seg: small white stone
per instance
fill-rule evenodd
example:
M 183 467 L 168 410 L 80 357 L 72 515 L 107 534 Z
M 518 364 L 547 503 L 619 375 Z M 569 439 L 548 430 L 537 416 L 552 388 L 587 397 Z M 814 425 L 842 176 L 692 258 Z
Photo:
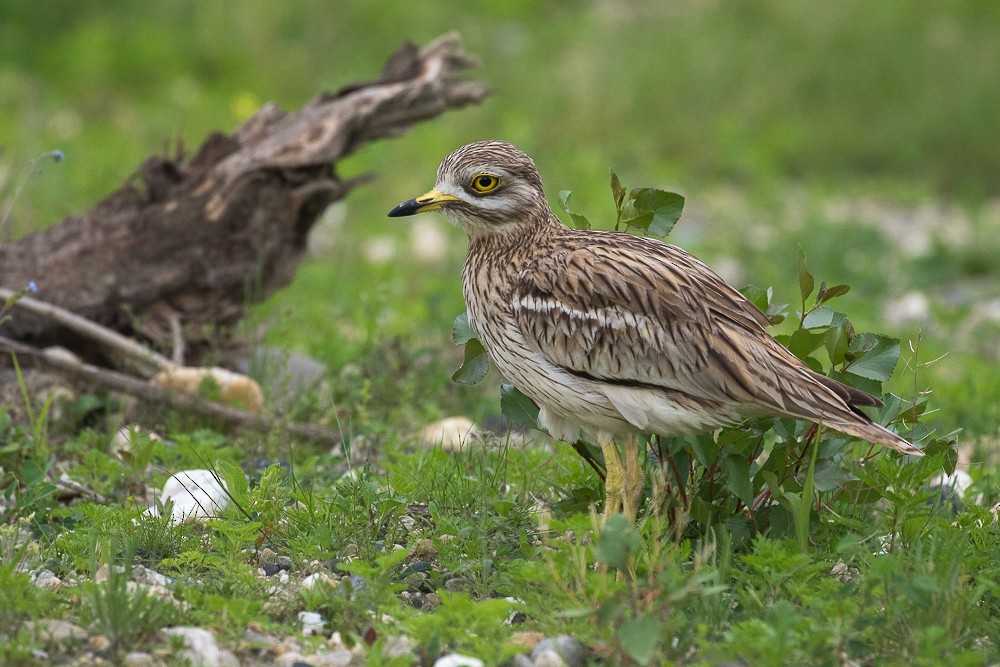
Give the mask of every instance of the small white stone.
M 335 580 L 328 574 L 321 571 L 310 575 L 304 578 L 300 584 L 302 588 L 308 590 L 313 588 L 319 583 L 330 585 L 335 583 Z
M 30 578 L 32 584 L 41 589 L 53 589 L 57 588 L 62 584 L 62 580 L 51 571 L 47 569 L 42 569 L 32 573 Z
M 484 667 L 484 662 L 478 658 L 456 654 L 448 654 L 437 659 L 434 664 L 434 667 Z
M 567 667 L 565 662 L 556 650 L 549 648 L 538 653 L 534 658 L 532 665 L 535 667 Z
M 160 504 L 165 504 L 169 501 L 173 502 L 171 517 L 173 523 L 193 522 L 213 517 L 227 507 L 229 498 L 223 482 L 212 471 L 201 469 L 178 472 L 168 479 L 159 498 Z M 148 515 L 158 516 L 158 509 L 155 507 L 145 510 Z
M 321 634 L 325 625 L 322 615 L 315 612 L 303 611 L 298 614 L 299 621 L 302 623 L 302 629 L 301 631 L 304 636 L 310 636 L 314 634 Z
M 132 571 L 132 579 L 138 582 L 147 584 L 151 586 L 166 588 L 173 584 L 173 580 L 164 575 L 141 565 L 135 565 Z
M 458 416 L 443 419 L 425 426 L 418 434 L 417 439 L 422 445 L 429 447 L 435 447 L 439 446 L 448 451 L 461 449 L 471 441 L 479 437 L 479 431 L 474 422 L 466 417 Z
M 186 649 L 181 653 L 182 658 L 188 660 L 194 665 L 205 667 L 223 667 L 220 658 L 220 650 L 214 635 L 209 631 L 198 627 L 182 627 L 163 628 L 164 635 L 182 637 Z
M 153 667 L 156 663 L 153 656 L 151 654 L 144 652 L 134 651 L 126 654 L 123 660 L 123 664 L 127 667 Z

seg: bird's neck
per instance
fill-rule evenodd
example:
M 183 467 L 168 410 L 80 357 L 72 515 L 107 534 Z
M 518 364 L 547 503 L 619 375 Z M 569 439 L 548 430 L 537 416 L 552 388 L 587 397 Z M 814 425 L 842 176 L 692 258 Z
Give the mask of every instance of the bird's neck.
M 531 255 L 534 248 L 545 245 L 544 241 L 566 229 L 560 220 L 547 207 L 530 218 L 519 223 L 501 227 L 491 226 L 485 229 L 468 229 L 469 247 L 469 261 L 476 261 L 480 259 L 490 259 L 499 261 Z

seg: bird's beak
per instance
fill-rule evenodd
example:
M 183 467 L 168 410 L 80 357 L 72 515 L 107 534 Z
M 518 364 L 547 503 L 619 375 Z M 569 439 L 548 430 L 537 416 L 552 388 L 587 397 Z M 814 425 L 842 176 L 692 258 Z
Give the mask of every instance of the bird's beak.
M 448 194 L 443 193 L 435 189 L 430 191 L 419 197 L 403 202 L 391 210 L 388 214 L 389 217 L 399 217 L 412 215 L 423 212 L 436 210 L 451 202 L 460 200 L 459 198 Z

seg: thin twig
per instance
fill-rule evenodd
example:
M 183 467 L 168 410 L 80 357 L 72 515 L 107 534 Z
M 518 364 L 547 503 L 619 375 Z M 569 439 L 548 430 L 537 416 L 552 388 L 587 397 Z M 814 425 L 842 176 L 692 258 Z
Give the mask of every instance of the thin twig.
M 269 433 L 276 430 L 327 445 L 339 445 L 342 439 L 339 433 L 328 428 L 316 425 L 295 423 L 266 417 L 216 403 L 195 395 L 181 392 L 128 375 L 70 359 L 5 337 L 0 336 L 0 352 L 12 354 L 24 357 L 76 380 L 94 385 L 106 390 L 120 391 L 152 403 L 164 404 L 171 407 L 204 415 L 221 421 L 227 425 L 246 428 L 259 433 Z
M 172 361 L 136 341 L 80 315 L 56 305 L 25 296 L 17 297 L 17 292 L 4 288 L 0 288 L 0 301 L 13 299 L 13 307 L 22 309 L 44 318 L 51 320 L 126 356 L 147 377 L 152 376 L 157 371 L 168 370 L 177 366 Z

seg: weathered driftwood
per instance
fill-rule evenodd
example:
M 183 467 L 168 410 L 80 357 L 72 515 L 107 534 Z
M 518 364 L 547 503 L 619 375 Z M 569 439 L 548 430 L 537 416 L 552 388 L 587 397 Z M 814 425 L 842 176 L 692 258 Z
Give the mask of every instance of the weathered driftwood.
M 288 114 L 272 104 L 264 107 L 230 137 L 218 132 L 207 138 L 191 159 L 156 157 L 146 160 L 133 180 L 98 204 L 93 210 L 11 244 L 0 245 L 0 287 L 16 290 L 34 282 L 39 298 L 124 333 L 143 337 L 163 349 L 176 342 L 178 329 L 192 361 L 202 346 L 242 318 L 246 304 L 262 299 L 291 280 L 303 253 L 308 231 L 329 204 L 345 196 L 359 181 L 338 178 L 333 162 L 357 150 L 365 142 L 403 132 L 414 123 L 480 100 L 487 94 L 482 82 L 462 80 L 460 74 L 475 63 L 461 51 L 458 36 L 446 35 L 421 50 L 409 43 L 390 58 L 379 80 L 320 95 L 297 112 Z M 17 310 L 1 331 L 9 338 L 35 345 L 59 344 L 91 358 L 85 343 L 50 319 Z

